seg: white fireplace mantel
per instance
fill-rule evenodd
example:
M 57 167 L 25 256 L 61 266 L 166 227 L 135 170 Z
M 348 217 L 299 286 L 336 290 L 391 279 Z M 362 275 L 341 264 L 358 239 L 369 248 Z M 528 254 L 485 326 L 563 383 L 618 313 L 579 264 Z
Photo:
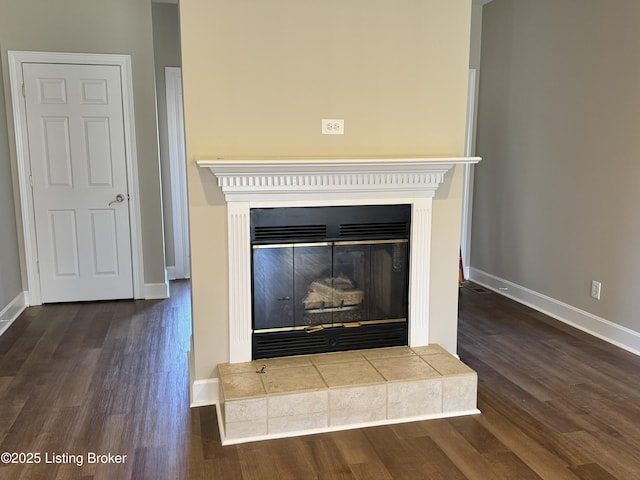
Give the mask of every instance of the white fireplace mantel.
M 321 206 L 367 204 L 412 204 L 410 248 L 409 299 L 409 347 L 429 345 L 429 291 L 430 272 L 432 200 L 439 186 L 444 182 L 446 173 L 455 165 L 478 163 L 479 157 L 332 157 L 328 158 L 229 158 L 197 161 L 198 167 L 210 169 L 217 178 L 227 201 L 229 266 L 229 341 L 230 363 L 250 361 L 252 349 L 250 208 L 261 207 Z
M 479 157 L 352 157 L 332 158 L 231 158 L 212 160 L 198 160 L 198 166 L 210 169 L 217 178 L 228 202 L 241 201 L 289 200 L 342 199 L 348 191 L 348 198 L 363 198 L 368 197 L 385 198 L 402 196 L 433 197 L 438 187 L 444 181 L 445 173 L 457 164 L 478 163 Z

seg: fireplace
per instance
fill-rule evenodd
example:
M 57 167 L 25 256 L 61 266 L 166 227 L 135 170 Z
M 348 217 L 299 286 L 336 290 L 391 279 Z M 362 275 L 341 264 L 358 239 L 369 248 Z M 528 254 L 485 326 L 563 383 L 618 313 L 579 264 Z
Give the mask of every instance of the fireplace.
M 256 208 L 250 210 L 250 224 L 252 255 L 252 316 L 253 320 L 252 355 L 254 359 L 391 346 L 407 345 L 408 279 L 411 205 L 367 205 L 310 207 Z
M 448 171 L 455 166 L 476 163 L 481 159 L 474 157 L 403 157 L 387 158 L 360 157 L 356 158 L 233 158 L 197 161 L 199 166 L 210 170 L 217 178 L 226 202 L 228 243 L 228 289 L 229 363 L 249 362 L 253 357 L 253 339 L 260 329 L 254 326 L 252 293 L 253 289 L 252 267 L 253 249 L 251 234 L 251 213 L 257 209 L 392 205 L 405 205 L 411 212 L 407 248 L 408 257 L 406 323 L 407 337 L 403 344 L 413 347 L 429 345 L 430 328 L 431 236 L 433 198 Z M 362 335 L 368 325 L 362 325 L 357 328 L 343 328 Z M 309 334 L 303 331 L 297 334 L 313 338 L 315 333 Z M 329 333 L 338 328 L 321 328 Z M 452 262 L 452 268 L 457 270 L 457 263 Z M 334 274 L 322 278 L 335 278 Z

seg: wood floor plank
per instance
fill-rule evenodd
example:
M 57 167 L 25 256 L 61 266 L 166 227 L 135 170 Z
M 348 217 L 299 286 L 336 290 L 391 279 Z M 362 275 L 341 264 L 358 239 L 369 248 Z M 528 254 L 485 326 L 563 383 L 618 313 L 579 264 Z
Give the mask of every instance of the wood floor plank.
M 583 480 L 616 480 L 617 477 L 614 476 L 599 465 L 594 463 L 589 464 L 571 467 L 572 471 Z
M 304 438 L 305 447 L 309 451 L 311 462 L 319 479 L 340 478 L 344 479 L 353 478 L 353 475 L 349 466 L 336 444 L 332 439 L 325 435 L 314 435 Z
M 451 423 L 445 420 L 435 420 L 430 423 L 428 430 L 432 439 L 462 472 L 469 480 L 487 480 L 500 478 L 490 464 L 454 427 Z
M 371 462 L 361 463 L 351 465 L 350 468 L 352 471 L 355 479 L 360 480 L 393 480 L 394 478 L 388 471 L 383 463 L 379 461 L 375 461 Z

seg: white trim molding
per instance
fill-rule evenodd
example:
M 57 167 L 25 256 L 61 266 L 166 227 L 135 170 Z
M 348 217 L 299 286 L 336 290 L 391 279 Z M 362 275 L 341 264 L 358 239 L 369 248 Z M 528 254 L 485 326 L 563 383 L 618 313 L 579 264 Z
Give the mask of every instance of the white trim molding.
M 471 268 L 469 279 L 474 282 L 564 323 L 637 355 L 640 355 L 640 333 L 627 328 L 595 315 L 509 281 L 475 268 Z
M 465 278 L 469 276 L 471 245 L 472 217 L 473 203 L 474 169 L 474 164 L 466 164 L 464 167 L 463 182 L 462 205 L 461 238 L 461 255 Z M 476 107 L 477 71 L 470 68 L 469 72 L 467 106 L 466 132 L 465 147 L 465 155 L 472 156 L 475 152 L 475 127 Z
M 481 160 L 477 157 L 406 157 L 388 158 L 376 157 L 348 158 L 291 158 L 275 159 L 269 158 L 201 160 L 197 161 L 198 166 L 210 169 L 217 178 L 228 202 L 254 201 L 269 198 L 276 200 L 344 199 L 347 191 L 349 199 L 364 198 L 388 198 L 409 197 L 432 198 L 447 173 L 455 164 L 473 164 Z
M 30 167 L 27 129 L 26 106 L 22 96 L 23 73 L 22 65 L 26 63 L 115 65 L 119 67 L 122 87 L 123 115 L 125 134 L 125 149 L 129 200 L 133 285 L 134 298 L 144 298 L 144 277 L 139 185 L 138 181 L 136 140 L 131 59 L 129 55 L 19 51 L 8 51 L 8 57 L 15 130 L 18 175 L 28 290 L 27 292 L 30 305 L 42 304 L 39 275 L 37 265 L 37 254 L 34 209 L 29 180 Z
M 173 227 L 174 264 L 171 275 L 175 278 L 183 279 L 190 278 L 190 260 L 187 188 L 185 150 L 184 123 L 182 89 L 182 76 L 180 67 L 165 67 L 165 79 L 167 122 L 169 154 L 169 172 L 171 183 L 171 200 Z
M 0 311 L 0 336 L 13 323 L 26 308 L 28 305 L 26 292 L 20 292 L 9 304 Z
M 143 297 L 145 300 L 160 299 L 165 299 L 170 297 L 170 287 L 169 280 L 168 271 L 169 270 L 165 269 L 165 279 L 164 283 L 144 284 L 143 293 Z
M 250 361 L 252 336 L 251 319 L 251 281 L 250 208 L 271 207 L 396 204 L 408 204 L 412 206 L 409 302 L 409 346 L 429 345 L 429 275 L 430 269 L 432 201 L 437 189 L 445 181 L 445 174 L 457 164 L 477 163 L 480 159 L 476 157 L 400 157 L 392 158 L 268 158 L 201 160 L 197 162 L 199 167 L 209 169 L 217 178 L 227 201 L 229 278 L 229 362 L 234 363 Z
M 187 353 L 189 376 L 189 383 L 191 387 L 190 392 L 190 408 L 220 404 L 220 395 L 219 380 L 217 377 L 200 380 L 195 380 L 194 376 L 195 368 L 195 362 L 193 354 L 193 335 L 191 335 L 190 342 L 190 349 Z
M 219 378 L 210 378 L 212 379 L 198 380 L 191 382 L 192 387 L 191 392 L 190 408 L 197 407 L 215 405 L 219 405 Z

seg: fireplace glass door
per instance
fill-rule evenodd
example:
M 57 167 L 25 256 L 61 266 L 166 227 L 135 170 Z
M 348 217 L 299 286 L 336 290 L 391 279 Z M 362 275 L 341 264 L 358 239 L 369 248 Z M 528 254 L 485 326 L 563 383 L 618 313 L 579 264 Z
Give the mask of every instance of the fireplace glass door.
M 333 327 L 355 327 L 363 325 L 397 322 L 406 322 L 407 313 L 408 255 L 408 240 L 351 241 L 257 245 L 253 246 L 253 315 L 255 332 L 298 330 L 310 331 Z

